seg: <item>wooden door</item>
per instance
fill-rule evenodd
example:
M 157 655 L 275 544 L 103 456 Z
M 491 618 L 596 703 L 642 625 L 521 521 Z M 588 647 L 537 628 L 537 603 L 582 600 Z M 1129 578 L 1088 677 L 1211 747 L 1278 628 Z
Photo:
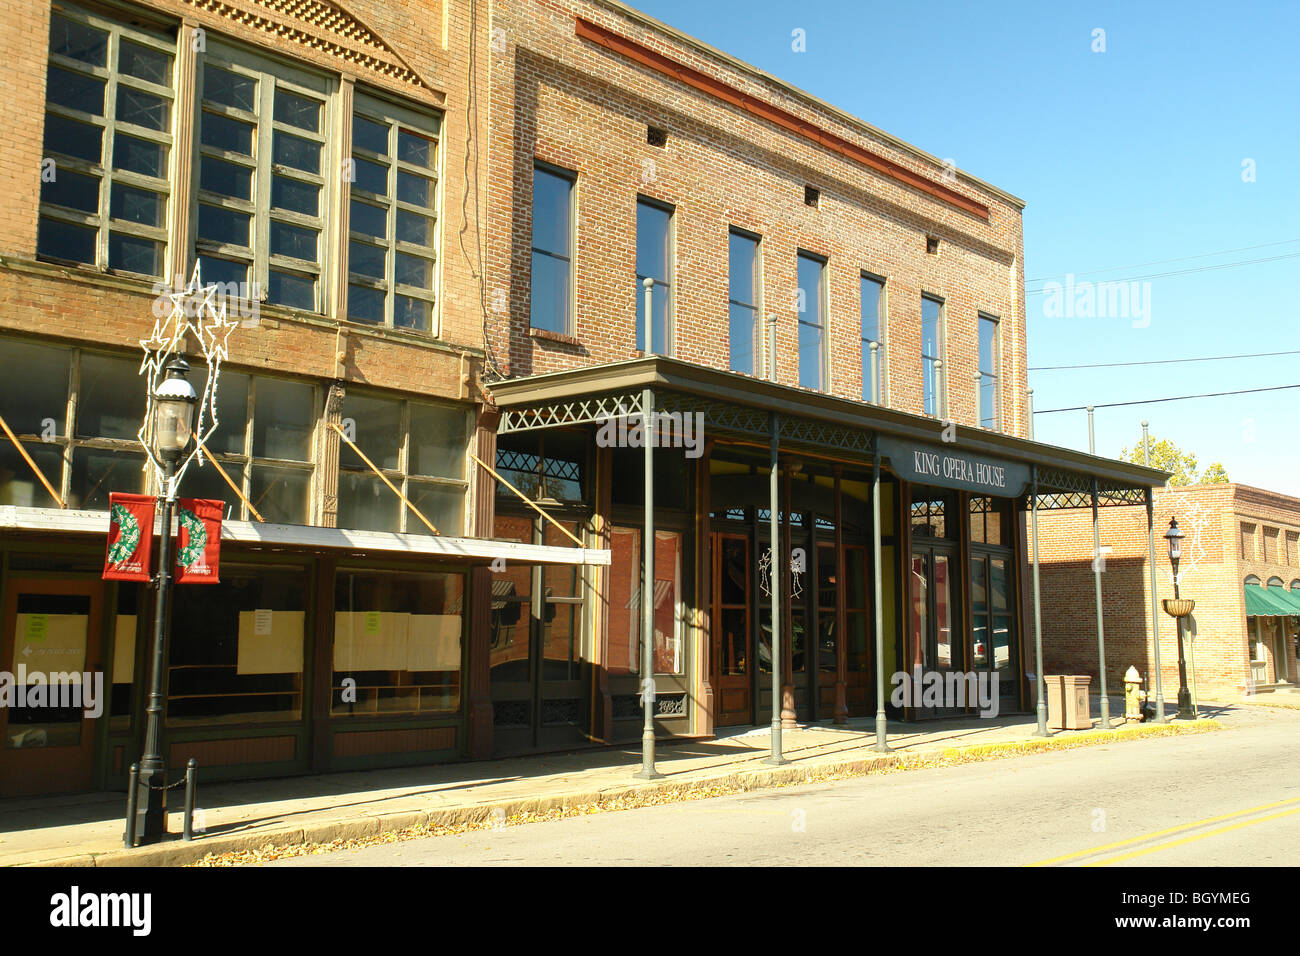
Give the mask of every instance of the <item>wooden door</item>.
M 7 673 L 15 699 L 0 708 L 0 796 L 47 794 L 88 790 L 92 784 L 96 719 L 80 686 L 57 689 L 49 683 L 49 673 L 77 674 L 76 684 L 89 672 L 94 705 L 102 714 L 107 708 L 107 690 L 101 650 L 101 581 L 11 579 L 6 595 L 0 639 L 0 665 Z M 33 675 L 46 675 L 44 701 L 31 693 Z
M 713 641 L 712 680 L 715 695 L 716 727 L 753 723 L 751 691 L 756 660 L 753 652 L 750 547 L 748 538 L 742 534 L 713 533 L 712 552 L 713 565 L 712 630 Z

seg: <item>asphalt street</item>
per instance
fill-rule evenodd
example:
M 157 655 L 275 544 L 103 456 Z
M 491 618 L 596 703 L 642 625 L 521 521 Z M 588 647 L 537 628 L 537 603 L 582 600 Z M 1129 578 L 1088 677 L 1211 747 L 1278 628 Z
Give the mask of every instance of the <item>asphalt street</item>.
M 1300 712 L 1258 707 L 1223 732 L 1144 740 L 958 766 L 755 792 L 738 796 L 695 801 L 280 860 L 270 866 L 718 865 L 1148 866 L 1291 865 L 1300 833 Z

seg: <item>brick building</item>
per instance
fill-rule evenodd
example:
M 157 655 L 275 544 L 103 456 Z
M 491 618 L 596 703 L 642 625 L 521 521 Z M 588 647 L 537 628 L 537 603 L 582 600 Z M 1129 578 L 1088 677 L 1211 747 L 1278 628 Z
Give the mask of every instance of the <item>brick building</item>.
M 1249 486 L 1227 483 L 1166 488 L 1155 495 L 1157 583 L 1160 597 L 1172 597 L 1172 576 L 1162 535 L 1175 517 L 1186 536 L 1180 571 L 1180 594 L 1197 602 L 1189 624 L 1196 689 L 1205 696 L 1267 691 L 1297 682 L 1296 639 L 1300 623 L 1300 499 Z M 1090 512 L 1056 512 L 1042 519 L 1040 529 L 1043 601 L 1054 610 L 1044 618 L 1044 660 L 1049 673 L 1087 673 L 1098 678 Z M 1145 516 L 1133 511 L 1104 511 L 1100 525 L 1104 564 L 1103 618 L 1109 687 L 1120 689 L 1123 671 L 1133 664 L 1154 686 L 1151 614 L 1148 544 Z M 1162 683 L 1167 700 L 1173 700 L 1178 686 L 1176 630 L 1174 620 L 1162 612 L 1159 616 Z
M 1029 506 L 1140 505 L 1164 473 L 1035 443 L 1027 436 L 1022 201 L 676 30 L 610 0 L 404 0 L 0 0 L 9 75 L 0 115 L 11 135 L 0 149 L 0 182 L 11 199 L 0 216 L 0 412 L 17 437 L 0 443 L 0 670 L 10 670 L 49 633 L 61 635 L 63 656 L 110 675 L 111 699 L 102 718 L 7 709 L 0 714 L 0 793 L 119 786 L 140 750 L 150 616 L 147 586 L 101 582 L 108 491 L 155 492 L 135 440 L 145 403 L 137 366 L 160 293 L 198 265 L 240 320 L 222 380 L 216 463 L 188 471 L 180 493 L 225 502 L 221 584 L 177 593 L 168 654 L 164 753 L 174 768 L 193 755 L 212 779 L 473 758 L 632 739 L 641 731 L 642 653 L 653 658 L 655 732 L 696 738 L 770 715 L 774 631 L 785 677 L 775 706 L 784 721 L 846 719 L 876 712 L 887 673 L 915 668 L 996 673 L 1006 709 L 1024 705 L 1034 640 Z M 670 448 L 631 438 L 643 417 L 672 428 Z M 946 712 L 908 705 L 906 718 Z

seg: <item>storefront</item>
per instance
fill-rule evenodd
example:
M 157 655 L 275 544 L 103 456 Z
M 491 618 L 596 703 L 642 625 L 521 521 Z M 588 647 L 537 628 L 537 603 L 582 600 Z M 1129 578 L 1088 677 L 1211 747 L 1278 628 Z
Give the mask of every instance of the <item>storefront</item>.
M 883 687 L 885 711 L 907 719 L 974 714 L 975 706 L 924 706 L 910 698 L 898 708 L 891 702 L 892 678 L 901 672 L 959 672 L 997 683 L 1000 713 L 1027 709 L 1035 658 L 1029 510 L 1090 504 L 1142 506 L 1164 473 L 963 426 L 658 357 L 499 382 L 492 389 L 501 411 L 496 466 L 537 507 L 560 514 L 587 543 L 611 550 L 610 566 L 589 569 L 584 589 L 548 580 L 532 605 L 543 661 L 564 654 L 573 673 L 589 673 L 590 699 L 574 699 L 576 737 L 624 742 L 640 735 L 641 593 L 653 592 L 656 727 L 662 736 L 709 736 L 721 727 L 767 723 L 772 711 L 772 580 L 779 586 L 782 723 L 847 720 L 876 714 Z M 528 524 L 517 498 L 497 495 L 497 538 L 542 534 L 542 518 Z M 643 539 L 653 533 L 653 588 L 643 588 Z M 510 685 L 512 661 L 493 662 L 493 687 Z M 497 753 L 521 749 L 500 730 L 498 711 Z M 524 747 L 546 747 L 545 734 L 533 733 Z M 555 602 L 563 599 L 563 625 L 558 639 Z M 780 541 L 772 548 L 772 507 Z

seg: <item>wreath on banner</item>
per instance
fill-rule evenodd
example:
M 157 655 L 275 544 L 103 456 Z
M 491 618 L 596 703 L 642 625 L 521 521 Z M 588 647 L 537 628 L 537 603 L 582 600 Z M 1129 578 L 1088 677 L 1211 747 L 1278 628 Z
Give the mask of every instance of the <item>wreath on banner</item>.
M 179 509 L 178 524 L 188 532 L 189 536 L 188 543 L 178 551 L 177 557 L 180 564 L 187 569 L 193 565 L 202 555 L 206 549 L 208 538 L 205 524 L 195 513 L 185 508 Z
M 139 523 L 131 512 L 119 503 L 113 503 L 111 510 L 111 523 L 117 525 L 120 531 L 118 539 L 110 548 L 108 554 L 108 561 L 115 565 L 122 563 L 134 554 L 139 544 L 141 535 Z

